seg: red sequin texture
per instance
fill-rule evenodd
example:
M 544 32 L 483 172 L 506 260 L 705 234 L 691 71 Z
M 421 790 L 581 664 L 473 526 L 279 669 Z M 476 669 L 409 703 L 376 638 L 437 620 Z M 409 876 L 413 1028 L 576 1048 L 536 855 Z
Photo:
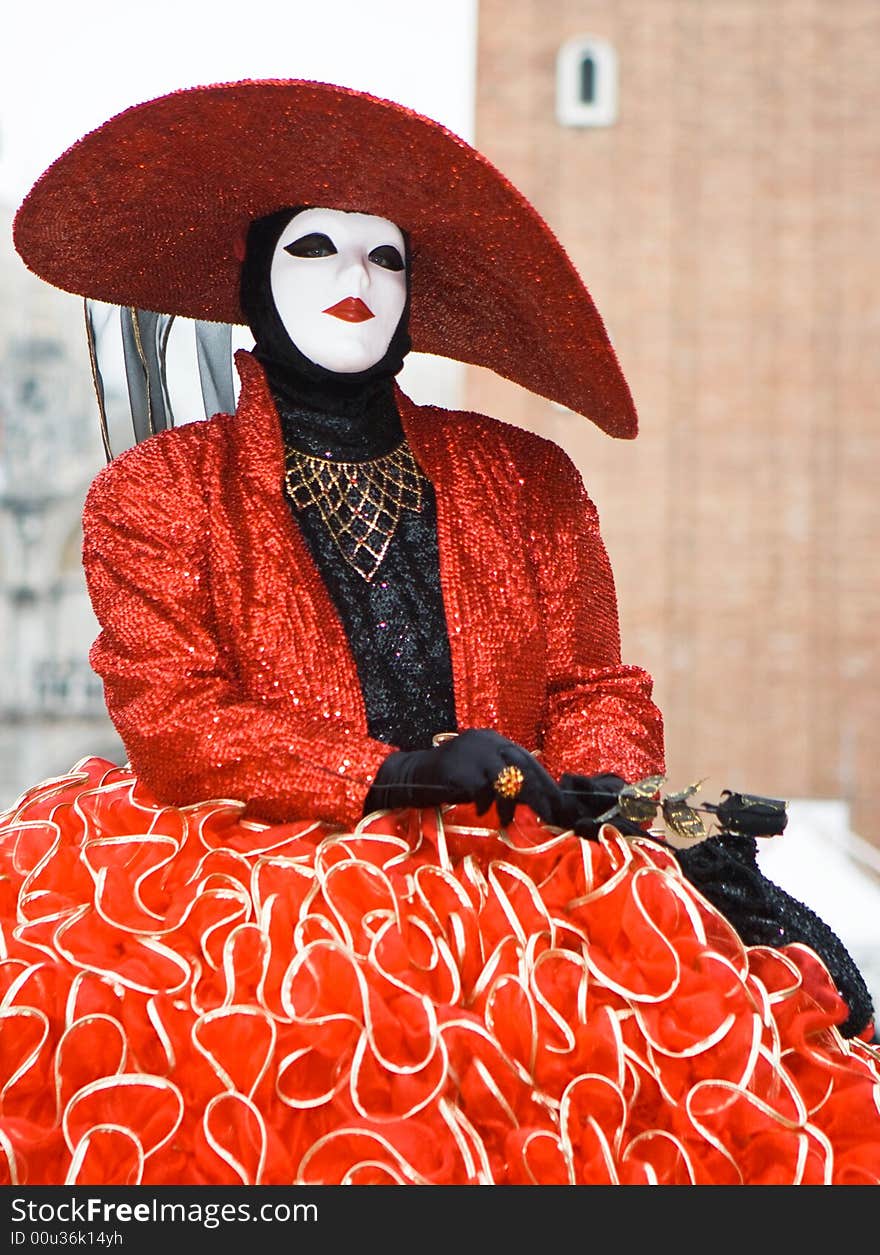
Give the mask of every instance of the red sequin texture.
M 287 206 L 310 205 L 358 211 L 390 219 L 410 234 L 413 252 L 410 330 L 415 350 L 480 365 L 573 409 L 616 437 L 634 438 L 638 423 L 632 397 L 599 313 L 569 257 L 536 210 L 487 159 L 443 126 L 395 103 L 330 84 L 301 81 L 255 81 L 186 89 L 130 108 L 87 135 L 54 162 L 36 184 L 16 214 L 14 244 L 30 268 L 53 285 L 106 302 L 199 319 L 239 323 L 240 240 L 250 221 Z
M 107 706 L 138 775 L 164 801 L 185 805 L 218 796 L 247 801 L 249 815 L 276 822 L 306 817 L 341 823 L 356 822 L 374 772 L 393 747 L 369 738 L 362 694 L 344 630 L 282 495 L 283 453 L 276 413 L 261 369 L 249 354 L 238 354 L 243 386 L 238 413 L 170 430 L 124 453 L 96 477 L 84 513 L 84 562 L 89 589 L 102 632 L 91 653 L 92 665 L 104 679 Z M 550 771 L 613 772 L 632 780 L 663 770 L 662 724 L 645 671 L 621 664 L 614 585 L 593 509 L 574 466 L 553 443 L 488 418 L 415 406 L 399 397 L 409 445 L 436 489 L 441 574 L 460 727 L 492 727 L 531 750 L 541 750 Z
M 242 807 L 214 801 L 185 809 L 160 806 L 131 772 L 91 758 L 65 778 L 34 787 L 0 822 L 0 1182 L 21 1185 L 58 1184 L 880 1184 L 880 1067 L 876 1050 L 836 1032 L 847 1011 L 822 963 L 806 948 L 745 948 L 721 916 L 684 881 L 672 856 L 652 840 L 628 841 L 609 827 L 592 842 L 544 828 L 525 811 L 503 834 L 465 807 L 375 815 L 349 833 L 315 823 L 262 825 L 242 819 Z

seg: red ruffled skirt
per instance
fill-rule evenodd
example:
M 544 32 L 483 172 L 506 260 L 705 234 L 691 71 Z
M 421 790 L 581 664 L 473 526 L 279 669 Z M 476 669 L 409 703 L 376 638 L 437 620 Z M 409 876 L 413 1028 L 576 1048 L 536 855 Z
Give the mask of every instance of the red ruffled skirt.
M 349 833 L 316 822 L 269 826 L 243 820 L 239 803 L 215 801 L 181 809 L 159 805 L 128 771 L 91 757 L 65 777 L 34 787 L 0 821 L 3 952 L 0 964 L 0 1170 L 9 1184 L 775 1184 L 880 1184 L 880 1053 L 837 1032 L 847 1012 L 823 963 L 806 947 L 744 947 L 722 917 L 684 882 L 672 855 L 650 839 L 627 840 L 608 827 L 595 843 L 554 831 L 523 815 L 503 833 L 466 807 L 373 815 Z

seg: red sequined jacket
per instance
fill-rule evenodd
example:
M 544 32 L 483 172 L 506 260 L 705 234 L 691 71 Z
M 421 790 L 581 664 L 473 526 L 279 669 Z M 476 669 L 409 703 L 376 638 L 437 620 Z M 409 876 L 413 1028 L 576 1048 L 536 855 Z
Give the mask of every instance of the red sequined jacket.
M 247 815 L 274 822 L 310 816 L 347 825 L 357 820 L 374 773 L 393 747 L 368 737 L 364 702 L 346 635 L 283 495 L 284 456 L 277 415 L 261 369 L 248 353 L 237 354 L 242 386 L 237 412 L 163 432 L 123 453 L 97 475 L 84 509 L 84 564 L 91 599 L 102 629 L 89 658 L 104 682 L 107 707 L 135 770 L 160 800 L 179 805 L 219 796 L 247 802 Z M 614 584 L 594 509 L 575 467 L 556 444 L 484 416 L 416 406 L 399 393 L 402 422 L 415 457 L 435 486 L 442 590 L 445 603 L 459 728 L 492 727 L 541 756 L 552 773 L 613 771 L 631 780 L 663 770 L 662 718 L 651 700 L 651 678 L 640 668 L 621 665 Z

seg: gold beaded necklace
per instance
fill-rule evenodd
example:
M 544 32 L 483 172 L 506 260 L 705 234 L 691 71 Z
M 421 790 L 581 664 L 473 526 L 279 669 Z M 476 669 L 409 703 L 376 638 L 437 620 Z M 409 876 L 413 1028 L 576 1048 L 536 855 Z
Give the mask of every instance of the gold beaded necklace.
M 425 478 L 405 441 L 388 453 L 367 461 L 355 462 L 333 461 L 288 448 L 286 454 L 285 489 L 296 509 L 317 508 L 337 548 L 347 563 L 368 583 L 372 580 L 384 559 L 404 509 L 418 513 L 422 507 Z

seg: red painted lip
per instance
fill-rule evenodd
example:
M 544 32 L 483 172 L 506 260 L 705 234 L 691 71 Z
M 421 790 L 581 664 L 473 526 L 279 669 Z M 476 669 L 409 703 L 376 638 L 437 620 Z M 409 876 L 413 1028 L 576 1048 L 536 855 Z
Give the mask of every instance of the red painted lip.
M 373 313 L 361 298 L 349 297 L 342 300 L 333 306 L 326 309 L 322 312 L 353 323 L 365 321 L 374 317 Z

